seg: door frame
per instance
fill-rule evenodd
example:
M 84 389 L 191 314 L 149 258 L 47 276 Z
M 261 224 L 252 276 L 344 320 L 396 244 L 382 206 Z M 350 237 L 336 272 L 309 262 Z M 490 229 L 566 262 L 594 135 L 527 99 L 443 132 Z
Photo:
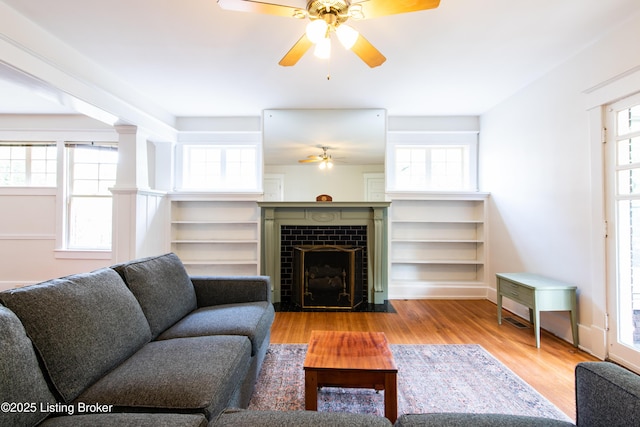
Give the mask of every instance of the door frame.
M 604 110 L 606 127 L 605 136 L 606 143 L 604 152 L 605 170 L 604 180 L 605 184 L 605 216 L 608 226 L 608 235 L 606 245 L 607 297 L 606 301 L 607 315 L 607 359 L 617 362 L 634 370 L 640 372 L 640 345 L 636 348 L 619 341 L 619 327 L 620 307 L 618 303 L 620 296 L 618 283 L 619 279 L 618 269 L 619 261 L 618 255 L 619 241 L 617 237 L 618 221 L 618 214 L 617 210 L 618 202 L 615 177 L 617 168 L 616 112 L 635 105 L 640 105 L 640 92 L 607 105 Z

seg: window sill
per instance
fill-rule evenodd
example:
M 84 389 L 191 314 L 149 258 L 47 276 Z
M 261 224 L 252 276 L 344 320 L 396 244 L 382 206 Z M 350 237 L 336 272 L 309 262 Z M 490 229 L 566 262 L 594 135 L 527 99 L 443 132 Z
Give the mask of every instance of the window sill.
M 0 196 L 55 196 L 57 193 L 57 187 L 18 187 L 4 186 L 0 188 Z
M 59 249 L 54 251 L 56 259 L 76 259 L 99 260 L 112 260 L 112 250 L 79 250 Z

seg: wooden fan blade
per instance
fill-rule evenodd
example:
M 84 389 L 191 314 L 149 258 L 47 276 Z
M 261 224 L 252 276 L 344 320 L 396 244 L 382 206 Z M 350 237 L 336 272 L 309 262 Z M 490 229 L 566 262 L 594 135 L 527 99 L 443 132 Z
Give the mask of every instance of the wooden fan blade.
M 247 0 L 217 0 L 218 4 L 222 9 L 235 11 L 259 13 L 266 14 L 289 17 L 294 17 L 295 12 L 301 10 L 301 9 L 293 7 L 257 1 Z
M 280 61 L 278 65 L 285 66 L 292 66 L 296 64 L 299 60 L 313 44 L 308 38 L 305 33 L 285 55 Z
M 298 160 L 299 163 L 313 163 L 322 161 L 322 159 L 321 158 L 318 158 L 314 159 L 306 159 Z
M 371 44 L 365 37 L 360 34 L 358 38 L 355 43 L 351 49 L 357 55 L 368 65 L 372 68 L 376 67 L 382 64 L 386 61 L 386 57 Z
M 440 0 L 396 0 L 392 1 L 384 0 L 364 0 L 366 1 L 351 3 L 353 4 L 357 4 L 362 6 L 363 19 L 368 19 L 397 14 L 413 12 L 436 8 L 439 6 Z

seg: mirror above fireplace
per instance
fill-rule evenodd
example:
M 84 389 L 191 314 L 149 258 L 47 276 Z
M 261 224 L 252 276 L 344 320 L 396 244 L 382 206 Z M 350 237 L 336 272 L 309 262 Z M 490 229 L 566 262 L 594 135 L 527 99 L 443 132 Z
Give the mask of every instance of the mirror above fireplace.
M 386 137 L 386 111 L 382 109 L 269 109 L 263 111 L 263 135 L 264 161 L 266 165 L 299 165 L 297 160 L 322 153 L 322 147 L 328 147 L 336 160 L 345 165 L 384 165 Z

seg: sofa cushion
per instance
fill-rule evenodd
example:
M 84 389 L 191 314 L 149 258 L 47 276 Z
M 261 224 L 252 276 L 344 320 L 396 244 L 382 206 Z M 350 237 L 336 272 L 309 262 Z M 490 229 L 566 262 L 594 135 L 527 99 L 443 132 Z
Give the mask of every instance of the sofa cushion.
M 399 417 L 395 424 L 396 427 L 557 427 L 574 427 L 572 423 L 553 419 L 514 415 L 500 414 L 455 413 L 431 413 L 427 414 L 405 414 Z
M 0 300 L 19 317 L 41 358 L 56 389 L 65 401 L 71 401 L 90 385 L 141 348 L 150 338 L 149 326 L 139 305 L 118 274 L 108 267 L 94 272 L 75 275 L 49 281 L 36 285 L 11 290 L 0 293 Z
M 139 259 L 112 267 L 124 278 L 127 285 L 138 300 L 148 320 L 154 338 L 196 308 L 196 297 L 193 285 L 180 259 L 174 253 Z
M 578 426 L 605 426 L 610 427 L 634 425 L 630 420 L 635 420 L 635 426 L 640 420 L 640 377 L 636 374 L 611 362 L 582 362 L 577 365 L 575 370 L 576 386 L 576 409 Z
M 252 356 L 255 355 L 265 338 L 269 333 L 275 315 L 273 305 L 267 301 L 221 305 L 200 308 L 188 315 L 159 336 L 158 339 L 168 339 L 185 337 L 215 335 L 242 335 L 250 338 L 252 345 Z
M 25 404 L 29 405 L 21 408 L 16 407 L 14 411 L 0 410 L 0 426 L 30 426 L 35 425 L 48 416 L 48 411 L 41 411 L 41 405 L 55 404 L 55 399 L 48 387 L 46 381 L 38 363 L 31 341 L 27 336 L 23 326 L 15 314 L 5 307 L 0 306 L 0 401 L 21 405 Z
M 205 417 L 199 414 L 172 414 L 118 413 L 109 413 L 105 414 L 88 414 L 58 417 L 48 419 L 37 427 L 85 427 L 89 426 L 94 427 L 207 427 L 207 421 Z
M 341 412 L 291 411 L 259 411 L 235 409 L 227 409 L 211 422 L 210 427 L 234 426 L 241 427 L 251 426 L 278 427 L 296 427 L 300 426 L 309 427 L 324 427 L 328 426 L 345 427 L 388 427 L 392 426 L 391 422 L 386 418 L 368 414 L 358 414 Z
M 160 408 L 164 411 L 202 413 L 208 418 L 218 413 L 224 409 L 242 382 L 249 368 L 251 360 L 250 355 L 251 347 L 248 338 L 237 336 L 215 336 L 187 338 L 150 342 L 129 359 L 109 373 L 78 397 L 77 402 L 108 404 L 114 405 L 114 411 L 138 411 Z

